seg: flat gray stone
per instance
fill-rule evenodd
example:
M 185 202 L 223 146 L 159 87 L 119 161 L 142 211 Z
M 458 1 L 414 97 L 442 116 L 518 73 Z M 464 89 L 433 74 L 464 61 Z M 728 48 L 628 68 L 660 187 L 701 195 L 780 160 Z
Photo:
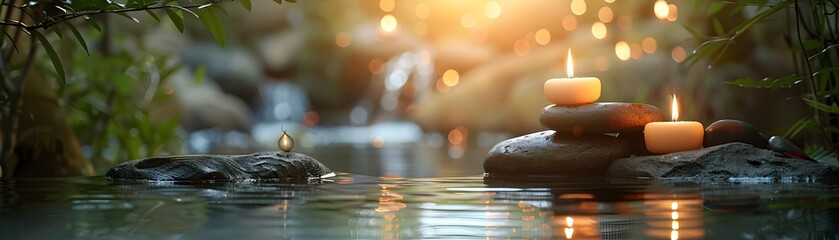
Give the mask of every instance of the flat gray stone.
M 105 176 L 112 180 L 186 181 L 206 181 L 210 180 L 219 181 L 272 180 L 311 180 L 331 177 L 335 175 L 332 171 L 318 161 L 304 154 L 292 152 L 266 152 L 246 155 L 183 155 L 155 157 L 130 161 L 119 164 L 108 171 Z
M 663 155 L 625 158 L 614 161 L 608 171 L 608 176 L 626 178 L 651 178 L 655 179 L 668 178 L 689 178 L 712 179 L 745 178 L 783 178 L 787 177 L 802 178 L 806 177 L 823 178 L 839 178 L 839 167 L 817 162 L 788 158 L 776 155 L 774 151 L 758 148 L 752 145 L 738 142 L 690 151 L 680 152 Z
M 530 134 L 506 140 L 493 147 L 483 165 L 486 173 L 490 174 L 513 175 L 542 174 L 563 174 L 604 176 L 608 168 L 613 160 L 629 156 L 629 148 L 624 142 L 615 137 L 599 134 L 587 134 L 577 137 L 570 134 L 557 133 L 549 130 Z

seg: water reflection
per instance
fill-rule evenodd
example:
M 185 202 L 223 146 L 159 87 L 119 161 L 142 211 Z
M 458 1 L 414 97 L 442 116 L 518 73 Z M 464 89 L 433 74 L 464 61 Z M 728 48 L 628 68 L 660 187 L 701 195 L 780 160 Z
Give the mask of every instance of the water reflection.
M 836 238 L 839 219 L 839 196 L 836 184 L 799 183 L 791 184 L 670 183 L 601 179 L 578 179 L 570 177 L 492 178 L 483 179 L 475 177 L 413 179 L 341 174 L 330 182 L 318 185 L 301 185 L 289 183 L 211 184 L 193 185 L 157 184 L 110 184 L 100 178 L 0 182 L 0 239 L 141 238 L 236 239 L 249 238 L 354 239 L 485 238 L 538 239 L 727 239 L 733 236 L 758 239 Z

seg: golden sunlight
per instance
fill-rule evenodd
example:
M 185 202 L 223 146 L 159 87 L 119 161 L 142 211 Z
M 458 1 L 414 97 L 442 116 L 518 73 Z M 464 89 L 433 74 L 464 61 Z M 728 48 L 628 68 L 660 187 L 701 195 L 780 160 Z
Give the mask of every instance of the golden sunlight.
M 388 15 L 383 16 L 380 22 L 381 28 L 383 31 L 388 32 L 392 32 L 396 30 L 397 26 L 397 19 L 392 15 L 388 14 Z

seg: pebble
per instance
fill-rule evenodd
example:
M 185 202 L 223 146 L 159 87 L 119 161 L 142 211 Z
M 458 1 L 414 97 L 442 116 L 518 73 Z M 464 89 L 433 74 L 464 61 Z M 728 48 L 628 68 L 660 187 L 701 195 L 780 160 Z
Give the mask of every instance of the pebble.
M 545 127 L 560 132 L 573 133 L 576 137 L 582 134 L 595 133 L 641 132 L 647 123 L 664 120 L 664 115 L 662 111 L 656 107 L 647 104 L 633 103 L 597 103 L 575 106 L 564 106 L 550 105 L 544 108 L 540 116 L 540 123 Z
M 729 143 L 738 142 L 747 143 L 760 148 L 766 148 L 768 140 L 763 134 L 750 124 L 742 121 L 729 119 L 723 119 L 715 122 L 706 127 L 703 142 L 704 147 L 709 147 Z

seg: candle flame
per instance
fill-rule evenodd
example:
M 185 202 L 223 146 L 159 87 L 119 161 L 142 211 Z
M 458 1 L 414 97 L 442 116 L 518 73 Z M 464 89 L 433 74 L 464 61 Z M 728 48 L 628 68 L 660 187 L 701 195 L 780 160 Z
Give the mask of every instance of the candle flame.
M 677 120 L 679 116 L 677 99 L 674 93 L 673 97 L 671 109 L 671 116 L 673 121 L 677 121 Z
M 566 60 L 567 65 L 566 68 L 568 77 L 572 79 L 574 75 L 573 66 L 572 56 L 570 48 L 568 49 L 567 62 Z

